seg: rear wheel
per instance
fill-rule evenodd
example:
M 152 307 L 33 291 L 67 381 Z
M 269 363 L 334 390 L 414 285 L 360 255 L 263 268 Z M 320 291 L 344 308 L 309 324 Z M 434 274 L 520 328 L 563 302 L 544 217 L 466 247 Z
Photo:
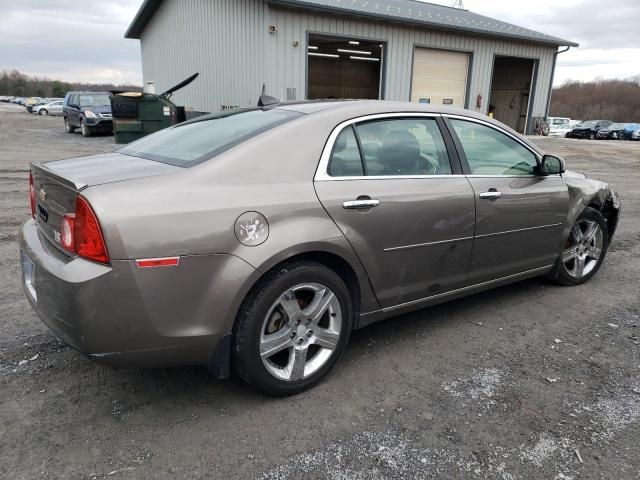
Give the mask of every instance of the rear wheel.
M 43 116 L 48 115 L 48 110 L 43 108 L 38 111 L 38 114 Z
M 74 133 L 75 131 L 75 127 L 71 126 L 67 117 L 64 118 L 65 129 L 67 133 Z
M 594 140 L 596 138 L 595 133 L 591 132 L 588 137 L 589 139 Z
M 589 280 L 599 269 L 604 259 L 608 246 L 608 233 L 606 221 L 600 212 L 592 208 L 587 208 L 575 222 L 554 269 L 550 274 L 551 279 L 561 284 L 570 286 L 582 284 Z
M 244 303 L 239 313 L 234 330 L 233 355 L 233 366 L 238 375 L 253 387 L 270 395 L 279 396 L 296 394 L 314 386 L 326 375 L 336 362 L 347 345 L 352 327 L 352 304 L 348 288 L 335 272 L 315 262 L 303 261 L 279 267 L 262 279 Z

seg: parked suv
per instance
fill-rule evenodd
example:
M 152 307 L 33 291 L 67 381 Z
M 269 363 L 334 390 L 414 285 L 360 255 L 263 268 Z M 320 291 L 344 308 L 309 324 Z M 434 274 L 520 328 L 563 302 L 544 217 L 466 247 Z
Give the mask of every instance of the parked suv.
M 578 125 L 565 136 L 568 138 L 581 138 L 596 139 L 596 136 L 599 130 L 603 128 L 609 127 L 613 122 L 608 120 L 592 120 L 590 121 L 585 121 Z
M 83 136 L 87 137 L 97 132 L 113 132 L 111 107 L 108 92 L 102 92 L 76 91 L 67 93 L 64 99 L 63 110 L 63 115 L 66 131 L 72 134 L 76 128 L 80 128 Z

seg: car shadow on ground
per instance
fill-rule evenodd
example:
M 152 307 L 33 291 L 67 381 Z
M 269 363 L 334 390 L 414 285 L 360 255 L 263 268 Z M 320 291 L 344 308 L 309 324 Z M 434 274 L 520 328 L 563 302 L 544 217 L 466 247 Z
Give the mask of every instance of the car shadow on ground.
M 545 288 L 558 288 L 541 279 L 531 279 L 389 319 L 353 332 L 346 351 L 332 372 L 318 387 L 293 398 L 303 398 L 318 389 L 329 391 L 340 388 L 338 379 L 353 369 L 361 371 L 363 366 L 360 362 L 367 362 L 371 347 L 382 345 L 393 350 L 402 350 L 408 341 L 412 341 L 417 336 L 430 336 L 458 334 L 461 328 L 482 328 L 483 324 L 474 320 L 480 311 L 486 312 L 487 308 L 500 308 L 516 301 L 527 301 L 535 291 Z M 104 369 L 99 376 L 107 388 L 110 384 L 120 390 L 119 398 L 131 395 L 129 400 L 139 404 L 179 404 L 183 407 L 193 404 L 214 403 L 217 408 L 230 408 L 242 401 L 243 408 L 247 408 L 247 403 L 257 405 L 272 402 L 277 400 L 254 391 L 234 374 L 230 379 L 219 381 L 214 379 L 207 369 L 199 366 L 156 369 L 119 369 L 95 363 L 95 368 Z M 360 377 L 360 381 L 368 382 L 372 379 Z

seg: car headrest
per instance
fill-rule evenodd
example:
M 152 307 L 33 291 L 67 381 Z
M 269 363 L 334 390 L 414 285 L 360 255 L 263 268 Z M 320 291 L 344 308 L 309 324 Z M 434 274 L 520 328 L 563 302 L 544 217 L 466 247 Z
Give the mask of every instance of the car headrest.
M 420 146 L 418 141 L 414 135 L 406 131 L 391 131 L 385 137 L 382 145 L 379 151 L 379 158 L 385 165 L 388 170 L 395 171 L 411 168 L 415 169 L 416 165 L 420 158 Z

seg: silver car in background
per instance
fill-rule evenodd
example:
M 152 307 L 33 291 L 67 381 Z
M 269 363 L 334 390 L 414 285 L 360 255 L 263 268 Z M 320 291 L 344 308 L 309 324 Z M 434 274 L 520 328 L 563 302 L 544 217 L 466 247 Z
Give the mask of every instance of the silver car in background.
M 50 115 L 55 116 L 62 116 L 63 100 L 57 100 L 37 105 L 32 108 L 32 112 L 42 116 Z
M 218 379 L 227 377 L 232 369 L 255 388 L 273 395 L 295 394 L 314 385 L 331 369 L 345 349 L 352 330 L 386 318 L 541 274 L 562 285 L 577 285 L 590 279 L 601 266 L 617 224 L 621 206 L 617 194 L 606 184 L 566 170 L 562 159 L 547 154 L 501 123 L 472 112 L 421 104 L 371 101 L 280 104 L 267 97 L 259 108 L 236 109 L 205 116 L 153 134 L 111 153 L 31 165 L 30 185 L 32 217 L 21 227 L 20 244 L 24 289 L 32 307 L 54 332 L 80 351 L 109 364 L 140 367 L 206 364 Z

